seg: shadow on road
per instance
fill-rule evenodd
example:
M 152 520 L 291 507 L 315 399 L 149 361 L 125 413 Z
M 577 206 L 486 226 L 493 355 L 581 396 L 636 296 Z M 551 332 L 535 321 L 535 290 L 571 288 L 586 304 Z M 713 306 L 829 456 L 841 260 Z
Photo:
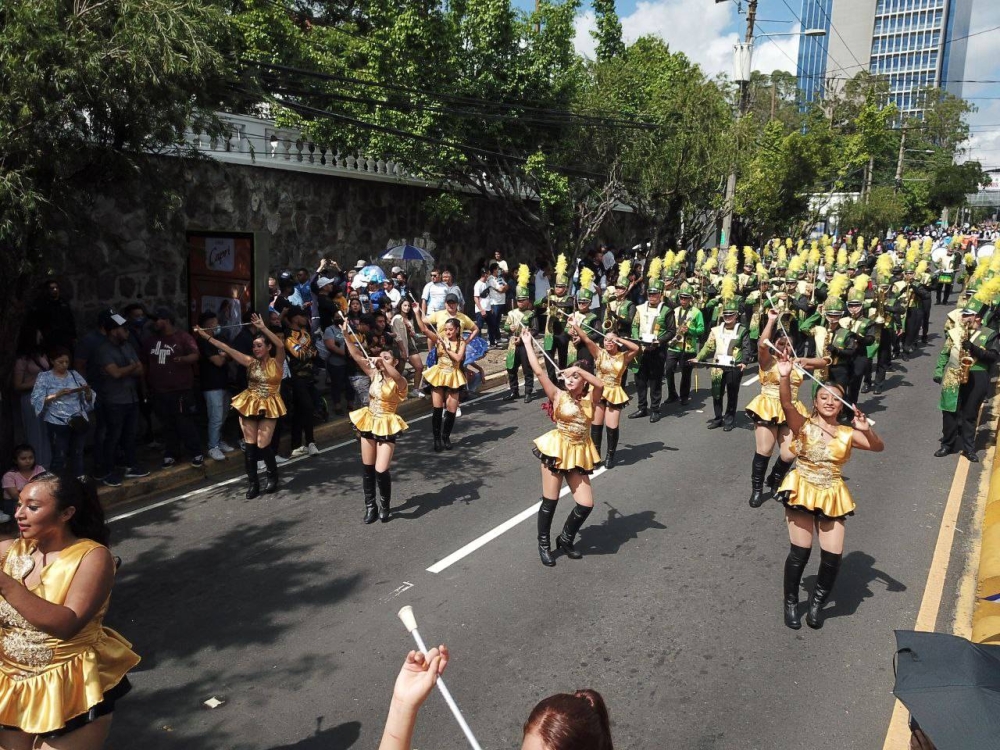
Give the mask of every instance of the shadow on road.
M 480 498 L 480 489 L 483 483 L 482 478 L 477 480 L 447 485 L 439 491 L 412 496 L 401 505 L 393 506 L 391 520 L 397 518 L 408 520 L 415 520 L 434 510 L 450 506 L 457 502 L 468 504 Z
M 642 460 L 651 458 L 658 453 L 662 451 L 677 452 L 678 448 L 667 446 L 661 441 L 656 441 L 637 445 L 628 445 L 620 449 L 616 456 L 616 464 L 621 465 L 632 465 L 637 463 Z
M 649 510 L 623 516 L 618 509 L 605 502 L 603 504 L 608 508 L 606 521 L 598 524 L 587 524 L 581 531 L 576 547 L 585 554 L 594 555 L 615 554 L 626 543 L 639 537 L 641 533 L 650 529 L 666 530 L 666 526 L 656 521 L 654 511 Z
M 360 736 L 361 722 L 346 722 L 338 726 L 325 730 L 320 730 L 318 726 L 314 734 L 297 742 L 273 747 L 271 750 L 345 750 L 353 746 Z M 317 725 L 321 724 L 323 717 L 318 717 Z
M 876 559 L 863 551 L 854 551 L 847 554 L 843 559 L 840 572 L 830 599 L 831 603 L 823 611 L 825 618 L 843 617 L 853 615 L 858 609 L 863 601 L 875 596 L 877 592 L 872 589 L 871 584 L 877 581 L 883 584 L 885 593 L 898 593 L 908 590 L 904 583 L 875 567 Z M 813 574 L 805 579 L 804 588 L 811 593 L 817 576 Z

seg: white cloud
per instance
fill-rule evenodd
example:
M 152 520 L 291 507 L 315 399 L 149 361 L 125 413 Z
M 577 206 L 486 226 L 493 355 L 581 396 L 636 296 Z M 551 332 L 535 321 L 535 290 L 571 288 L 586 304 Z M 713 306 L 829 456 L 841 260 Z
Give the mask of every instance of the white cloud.
M 735 16 L 733 3 L 713 3 L 708 0 L 640 0 L 632 13 L 621 17 L 624 38 L 628 43 L 644 35 L 660 36 L 673 50 L 682 52 L 699 65 L 710 76 L 720 73 L 733 74 L 733 47 L 741 37 L 731 29 Z M 799 37 L 779 37 L 759 40 L 755 47 L 754 68 L 769 73 L 776 69 L 794 71 Z M 596 29 L 596 17 L 591 9 L 576 18 L 575 47 L 580 54 L 594 58 L 596 43 L 590 32 Z

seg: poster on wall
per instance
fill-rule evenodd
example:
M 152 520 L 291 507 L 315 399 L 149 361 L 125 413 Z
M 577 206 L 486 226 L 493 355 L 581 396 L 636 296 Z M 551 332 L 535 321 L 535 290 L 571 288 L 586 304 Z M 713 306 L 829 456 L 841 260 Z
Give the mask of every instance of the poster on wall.
M 220 338 L 231 341 L 239 331 L 238 324 L 253 305 L 253 234 L 211 232 L 190 232 L 187 236 L 188 249 L 189 315 L 191 323 L 195 324 L 202 313 L 208 311 L 216 313 L 222 330 Z

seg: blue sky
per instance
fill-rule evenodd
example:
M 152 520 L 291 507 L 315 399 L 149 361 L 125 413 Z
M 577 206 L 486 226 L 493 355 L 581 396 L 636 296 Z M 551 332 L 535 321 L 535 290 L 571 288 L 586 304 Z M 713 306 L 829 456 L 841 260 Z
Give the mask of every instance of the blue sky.
M 737 0 L 717 4 L 714 0 L 620 0 L 617 5 L 626 38 L 632 39 L 645 34 L 658 34 L 674 49 L 682 51 L 711 74 L 721 73 L 732 74 L 732 46 L 745 32 L 745 16 L 738 14 Z M 973 135 L 963 159 L 978 159 L 986 166 L 1000 166 L 1000 84 L 965 84 L 964 94 L 981 110 L 969 118 Z M 1000 57 L 995 51 L 1000 44 L 1000 29 L 970 37 L 967 64 L 963 80 L 1000 80 Z M 754 54 L 754 68 L 766 72 L 779 69 L 795 73 L 799 37 L 758 38 Z M 769 34 L 799 30 L 796 14 L 801 13 L 801 0 L 759 0 L 757 34 Z M 1000 27 L 1000 0 L 973 0 L 973 8 L 970 33 Z M 595 26 L 589 2 L 585 0 L 577 22 L 576 47 L 583 54 L 592 55 L 594 43 L 588 32 Z M 529 9 L 534 8 L 534 0 L 513 0 L 518 7 Z

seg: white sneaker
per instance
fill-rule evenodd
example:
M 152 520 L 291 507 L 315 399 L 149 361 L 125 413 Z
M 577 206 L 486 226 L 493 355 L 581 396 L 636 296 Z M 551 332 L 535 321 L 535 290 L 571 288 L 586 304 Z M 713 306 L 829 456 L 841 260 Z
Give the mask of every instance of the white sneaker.
M 304 456 L 308 454 L 308 448 L 305 446 L 301 446 L 291 451 L 290 456 L 292 458 Z
M 277 466 L 278 465 L 282 465 L 288 462 L 289 462 L 290 459 L 277 454 L 275 458 Z
M 236 448 L 224 441 L 220 441 L 218 448 L 224 453 L 228 453 L 232 452 L 236 450 Z
M 315 443 L 310 443 L 307 447 L 308 454 L 311 456 L 319 455 L 320 452 L 318 448 Z
M 220 462 L 226 460 L 226 456 L 221 449 L 221 447 L 211 448 L 208 452 L 208 456 L 215 461 Z

